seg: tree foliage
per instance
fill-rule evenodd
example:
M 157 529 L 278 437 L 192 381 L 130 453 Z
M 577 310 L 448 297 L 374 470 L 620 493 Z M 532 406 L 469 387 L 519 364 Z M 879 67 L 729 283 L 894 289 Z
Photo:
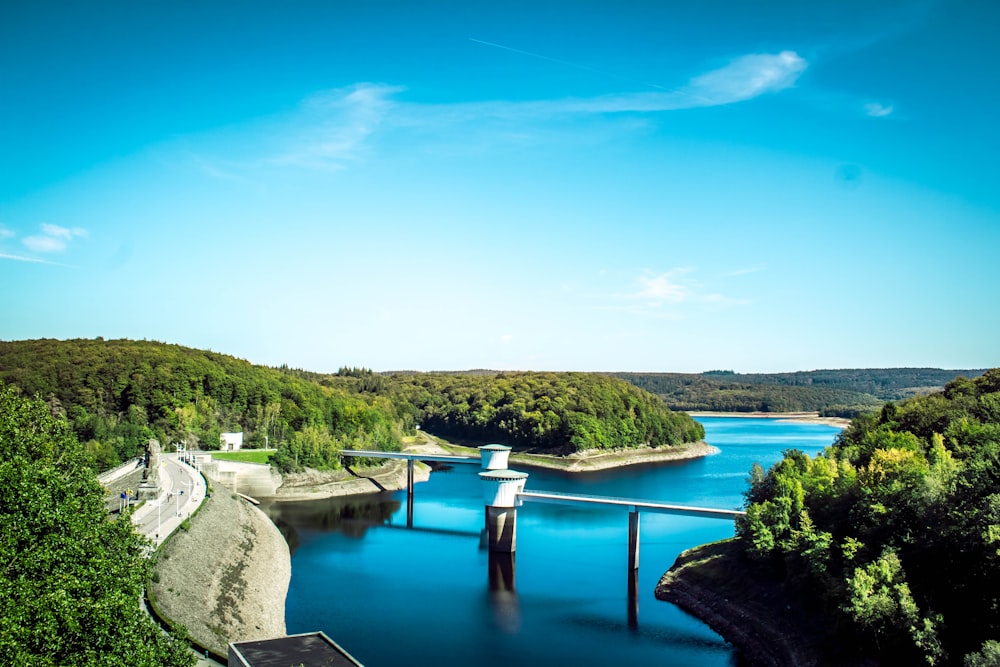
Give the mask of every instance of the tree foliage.
M 792 450 L 765 474 L 752 474 L 746 515 L 736 527 L 747 556 L 784 577 L 789 586 L 813 605 L 826 610 L 861 645 L 877 656 L 892 656 L 894 664 L 961 664 L 964 655 L 975 665 L 993 653 L 1000 633 L 1000 420 L 996 408 L 1000 394 L 1000 368 L 972 380 L 961 377 L 947 384 L 942 392 L 885 405 L 880 412 L 855 419 L 832 446 L 814 458 Z
M 308 465 L 326 469 L 338 465 L 340 447 L 362 443 L 376 449 L 399 449 L 402 425 L 392 417 L 393 408 L 383 399 L 320 384 L 292 370 L 262 367 L 225 355 L 155 342 L 90 340 L 43 340 L 0 342 L 0 380 L 45 398 L 52 414 L 64 414 L 100 470 L 136 455 L 151 437 L 166 445 L 177 442 L 192 448 L 217 449 L 222 431 L 243 431 L 245 446 L 279 448 L 278 465 Z M 303 432 L 313 435 L 322 430 L 323 448 L 309 447 L 307 457 L 295 455 L 308 437 Z
M 959 376 L 973 377 L 981 374 L 982 370 L 953 371 L 924 368 L 899 368 L 895 369 L 851 369 L 804 371 L 791 373 L 755 374 L 739 374 L 732 371 L 714 371 L 698 374 L 664 373 L 620 373 L 616 375 L 661 397 L 671 409 L 692 411 L 761 412 L 793 412 L 816 411 L 826 416 L 853 417 L 878 409 L 884 401 L 902 399 L 939 390 L 948 382 Z
M 598 374 L 570 373 L 499 373 L 493 372 L 380 374 L 364 368 L 342 368 L 333 376 L 296 369 L 260 367 L 225 355 L 155 342 L 99 339 L 0 342 L 0 380 L 44 397 L 52 414 L 65 416 L 98 470 L 136 455 L 149 438 L 205 449 L 217 449 L 220 431 L 243 431 L 247 447 L 277 447 L 272 462 L 284 470 L 339 467 L 342 449 L 396 450 L 418 424 L 429 432 L 470 441 L 506 443 L 518 448 L 560 453 L 591 449 L 678 445 L 703 438 L 703 428 L 686 414 L 672 413 L 658 398 L 622 380 Z
M 162 633 L 139 606 L 149 562 L 144 557 L 145 541 L 135 533 L 127 516 L 109 521 L 103 491 L 94 476 L 82 449 L 65 421 L 54 418 L 45 402 L 21 398 L 13 389 L 0 384 L 0 573 L 0 665 L 107 665 L 191 665 L 194 661 L 185 644 Z
M 388 388 L 400 410 L 407 411 L 410 419 L 432 433 L 474 441 L 505 443 L 516 448 L 558 453 L 595 449 L 671 446 L 697 441 L 704 437 L 704 429 L 687 414 L 671 412 L 657 397 L 617 378 L 593 373 L 551 373 L 531 372 L 479 373 L 429 373 L 392 375 Z

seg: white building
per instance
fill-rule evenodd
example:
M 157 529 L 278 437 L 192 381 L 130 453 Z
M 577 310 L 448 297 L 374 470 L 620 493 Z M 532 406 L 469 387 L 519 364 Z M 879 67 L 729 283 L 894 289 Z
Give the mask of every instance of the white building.
M 243 442 L 243 432 L 225 432 L 220 434 L 220 447 L 221 451 L 237 451 L 241 449 Z

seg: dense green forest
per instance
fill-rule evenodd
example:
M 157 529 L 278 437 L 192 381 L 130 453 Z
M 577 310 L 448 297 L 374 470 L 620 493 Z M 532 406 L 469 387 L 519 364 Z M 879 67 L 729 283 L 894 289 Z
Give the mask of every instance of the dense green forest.
M 767 573 L 781 577 L 789 590 L 841 628 L 848 646 L 892 664 L 994 664 L 1000 638 L 1000 369 L 991 370 L 974 379 L 959 378 L 948 383 L 942 392 L 885 405 L 880 412 L 856 418 L 832 446 L 814 458 L 792 450 L 765 474 L 758 468 L 752 471 L 746 518 L 738 523 L 737 532 L 747 557 Z
M 598 374 L 576 373 L 505 372 L 499 373 L 477 372 L 472 374 L 439 373 L 397 374 L 388 377 L 369 374 L 356 378 L 360 383 L 374 382 L 373 391 L 387 396 L 427 431 L 447 437 L 483 442 L 501 442 L 519 449 L 561 453 L 592 449 L 606 449 L 648 446 L 674 446 L 703 439 L 704 429 L 687 414 L 670 412 L 657 397 L 622 380 Z
M 963 370 L 949 370 L 922 368 L 898 368 L 894 369 L 853 369 L 823 370 L 768 374 L 740 374 L 730 371 L 711 371 L 699 374 L 663 373 L 619 373 L 613 374 L 659 396 L 672 410 L 744 412 L 818 412 L 825 416 L 852 417 L 879 409 L 885 401 L 898 400 L 939 390 L 948 382 L 960 376 L 975 377 L 982 374 L 983 369 Z
M 139 606 L 150 563 L 144 556 L 145 541 L 133 529 L 129 518 L 109 519 L 103 491 L 94 476 L 85 453 L 64 420 L 54 418 L 44 401 L 23 398 L 0 382 L 0 564 L 0 664 L 49 666 L 158 665 L 174 667 L 193 665 L 195 661 L 185 643 L 163 633 Z
M 245 444 L 252 447 L 277 447 L 276 462 L 286 468 L 308 466 L 322 469 L 339 466 L 339 451 L 345 447 L 398 450 L 402 429 L 386 399 L 322 386 L 285 369 L 262 367 L 225 355 L 156 342 L 89 340 L 40 340 L 0 342 L 0 380 L 45 400 L 54 414 L 65 416 L 100 470 L 137 455 L 151 437 L 167 446 L 172 443 L 217 450 L 221 431 L 243 431 Z
M 658 398 L 622 380 L 595 374 L 567 373 L 418 373 L 378 374 L 366 369 L 344 369 L 330 376 L 299 370 L 256 366 L 230 356 L 156 342 L 96 339 L 0 342 L 0 380 L 45 400 L 54 415 L 65 417 L 97 467 L 103 469 L 136 455 L 150 438 L 205 449 L 217 449 L 221 431 L 243 431 L 246 446 L 278 448 L 272 461 L 284 470 L 339 467 L 342 448 L 396 450 L 417 425 L 429 432 L 472 442 L 498 441 L 518 448 L 564 453 L 585 449 L 675 445 L 703 438 L 703 430 L 688 415 L 671 413 Z

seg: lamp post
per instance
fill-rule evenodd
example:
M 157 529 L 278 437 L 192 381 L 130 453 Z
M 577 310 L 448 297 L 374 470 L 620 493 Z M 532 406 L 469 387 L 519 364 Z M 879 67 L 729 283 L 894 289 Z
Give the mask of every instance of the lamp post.
M 191 482 L 190 480 L 183 483 L 187 488 L 188 486 L 188 498 L 186 501 L 186 505 L 188 505 L 191 501 L 190 495 L 191 493 L 191 489 L 193 485 L 192 480 Z M 190 517 L 190 513 L 189 511 L 189 515 Z

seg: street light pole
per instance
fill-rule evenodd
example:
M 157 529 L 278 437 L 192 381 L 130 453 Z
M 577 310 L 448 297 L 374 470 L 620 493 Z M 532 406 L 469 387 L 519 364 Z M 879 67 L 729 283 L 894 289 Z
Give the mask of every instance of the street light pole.
M 186 501 L 186 505 L 189 506 L 191 499 L 191 490 L 193 486 L 192 480 L 191 482 L 190 480 L 183 483 L 188 489 L 188 497 Z M 190 511 L 189 514 L 190 517 Z

